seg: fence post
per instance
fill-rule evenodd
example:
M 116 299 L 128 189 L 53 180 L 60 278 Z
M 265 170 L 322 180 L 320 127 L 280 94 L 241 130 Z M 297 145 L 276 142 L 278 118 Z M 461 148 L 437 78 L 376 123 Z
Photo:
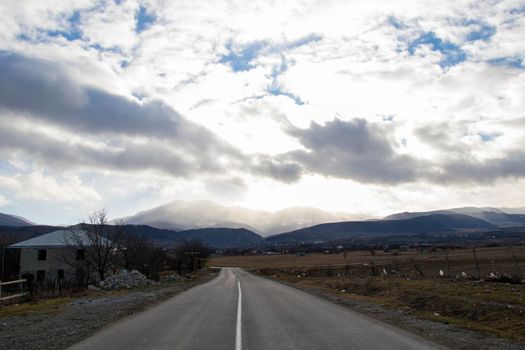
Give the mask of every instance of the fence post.
M 450 279 L 451 277 L 450 265 L 449 258 L 449 250 L 447 247 L 446 252 L 446 261 L 447 275 Z
M 522 279 L 522 274 L 520 268 L 519 269 L 519 264 L 513 248 L 511 248 L 513 257 L 513 261 L 518 274 L 518 278 Z
M 0 282 L 0 306 L 3 306 L 3 302 L 6 300 L 10 300 L 15 298 L 19 298 L 24 296 L 28 293 L 23 292 L 23 283 L 27 281 L 24 279 L 20 279 L 18 280 L 11 281 L 5 282 Z M 16 288 L 16 284 L 20 284 L 20 293 L 18 294 L 11 295 L 4 297 L 2 297 L 2 286 L 7 285 L 15 285 Z
M 415 259 L 410 260 L 412 261 L 413 266 L 417 272 L 421 277 L 424 277 L 424 273 L 419 267 L 416 263 Z
M 475 261 L 477 274 L 477 278 L 479 281 L 480 277 L 480 270 L 477 256 L 476 252 L 476 249 L 477 248 L 473 247 L 473 253 Z

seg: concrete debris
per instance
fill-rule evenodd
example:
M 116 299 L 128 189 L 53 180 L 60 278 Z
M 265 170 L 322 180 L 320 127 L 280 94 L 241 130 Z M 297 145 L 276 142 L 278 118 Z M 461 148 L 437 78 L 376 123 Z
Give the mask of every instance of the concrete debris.
M 143 274 L 136 270 L 128 271 L 124 269 L 118 273 L 107 278 L 99 283 L 99 286 L 103 289 L 107 290 L 118 289 L 127 289 L 150 285 L 155 283 L 150 280 Z
M 166 282 L 179 281 L 185 280 L 186 278 L 176 273 L 174 273 L 169 275 L 163 276 L 161 278 L 162 282 Z
M 512 276 L 508 274 L 497 273 L 491 272 L 487 278 L 484 280 L 487 282 L 497 282 L 502 283 L 517 284 L 521 284 L 522 282 L 519 278 Z

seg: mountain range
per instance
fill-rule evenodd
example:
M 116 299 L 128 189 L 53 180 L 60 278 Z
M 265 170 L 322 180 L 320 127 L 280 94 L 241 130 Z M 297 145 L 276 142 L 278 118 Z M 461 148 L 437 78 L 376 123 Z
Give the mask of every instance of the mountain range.
M 236 206 L 230 207 L 222 205 L 209 201 L 173 201 L 173 202 L 148 210 L 140 212 L 134 215 L 121 219 L 127 224 L 144 224 L 159 228 L 178 230 L 196 229 L 214 227 L 245 228 L 265 236 L 293 230 L 322 223 L 364 219 L 364 215 L 357 215 L 346 213 L 331 212 L 311 207 L 292 207 L 274 212 L 250 209 Z
M 157 246 L 167 248 L 172 248 L 192 240 L 198 240 L 208 246 L 221 249 L 232 248 L 241 248 L 255 245 L 263 239 L 260 235 L 246 229 L 218 228 L 209 228 L 181 231 L 176 231 L 156 228 L 146 225 L 125 225 L 124 232 L 130 235 L 148 240 Z M 25 240 L 57 230 L 64 230 L 63 226 L 50 226 L 35 225 L 31 226 L 0 226 L 0 244 L 6 243 L 10 244 Z M 109 230 L 116 226 L 108 226 Z
M 375 236 L 448 232 L 459 230 L 486 229 L 494 228 L 497 226 L 483 220 L 463 214 L 429 214 L 410 218 L 395 220 L 357 221 L 342 222 L 322 224 L 276 235 L 269 237 L 265 240 L 267 244 L 297 244 L 319 242 L 338 241 Z
M 0 213 L 0 225 L 3 226 L 27 226 L 34 225 L 32 222 L 22 217 L 15 215 Z
M 160 246 L 172 247 L 195 238 L 212 247 L 219 248 L 236 248 L 266 245 L 288 245 L 308 243 L 350 240 L 354 239 L 430 233 L 484 231 L 512 227 L 525 227 L 525 215 L 521 209 L 479 207 L 468 207 L 422 212 L 406 212 L 393 214 L 378 220 L 355 220 L 353 215 L 328 212 L 313 208 L 290 208 L 273 213 L 237 207 L 227 207 L 206 201 L 188 202 L 176 201 L 123 219 L 128 233 L 148 239 Z M 34 225 L 24 218 L 0 213 L 0 235 L 8 235 L 9 239 L 25 239 L 57 229 L 62 227 Z M 259 232 L 263 232 L 268 236 L 264 237 Z M 270 235 L 275 232 L 285 232 Z
M 507 210 L 497 208 L 485 207 L 480 208 L 474 207 L 461 207 L 463 208 L 458 208 L 442 210 L 438 210 L 425 212 L 407 212 L 392 214 L 382 219 L 385 220 L 400 220 L 436 214 L 450 215 L 457 214 L 462 214 L 477 218 L 488 222 L 497 226 L 525 226 L 525 214 L 517 214 L 521 209 L 505 209 Z M 525 210 L 520 212 L 525 212 Z

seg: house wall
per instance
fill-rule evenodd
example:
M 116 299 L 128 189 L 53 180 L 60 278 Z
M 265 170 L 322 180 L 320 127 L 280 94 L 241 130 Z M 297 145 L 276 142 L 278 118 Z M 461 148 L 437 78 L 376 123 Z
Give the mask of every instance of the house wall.
M 74 258 L 76 253 L 76 249 L 65 248 L 57 249 L 47 249 L 47 255 L 46 260 L 38 260 L 38 249 L 28 248 L 22 248 L 20 254 L 20 275 L 28 272 L 34 275 L 35 279 L 36 279 L 38 269 L 46 271 L 46 280 L 58 278 L 57 277 L 58 270 L 64 270 L 66 279 L 75 273 L 74 267 L 64 261 L 64 257 L 68 255 Z

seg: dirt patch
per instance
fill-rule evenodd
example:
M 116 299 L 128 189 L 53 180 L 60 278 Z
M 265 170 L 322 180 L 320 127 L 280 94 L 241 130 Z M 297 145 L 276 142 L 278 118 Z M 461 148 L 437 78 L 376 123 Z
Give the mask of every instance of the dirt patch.
M 217 275 L 213 274 L 203 274 L 190 281 L 178 282 L 170 282 L 165 284 L 134 290 L 98 293 L 93 295 L 76 299 L 60 299 L 50 305 L 23 305 L 24 311 L 20 312 L 4 312 L 4 316 L 0 318 L 0 349 L 6 350 L 15 349 L 64 349 L 91 335 L 100 329 L 124 317 L 141 311 L 148 307 L 167 299 L 196 285 L 209 281 Z

